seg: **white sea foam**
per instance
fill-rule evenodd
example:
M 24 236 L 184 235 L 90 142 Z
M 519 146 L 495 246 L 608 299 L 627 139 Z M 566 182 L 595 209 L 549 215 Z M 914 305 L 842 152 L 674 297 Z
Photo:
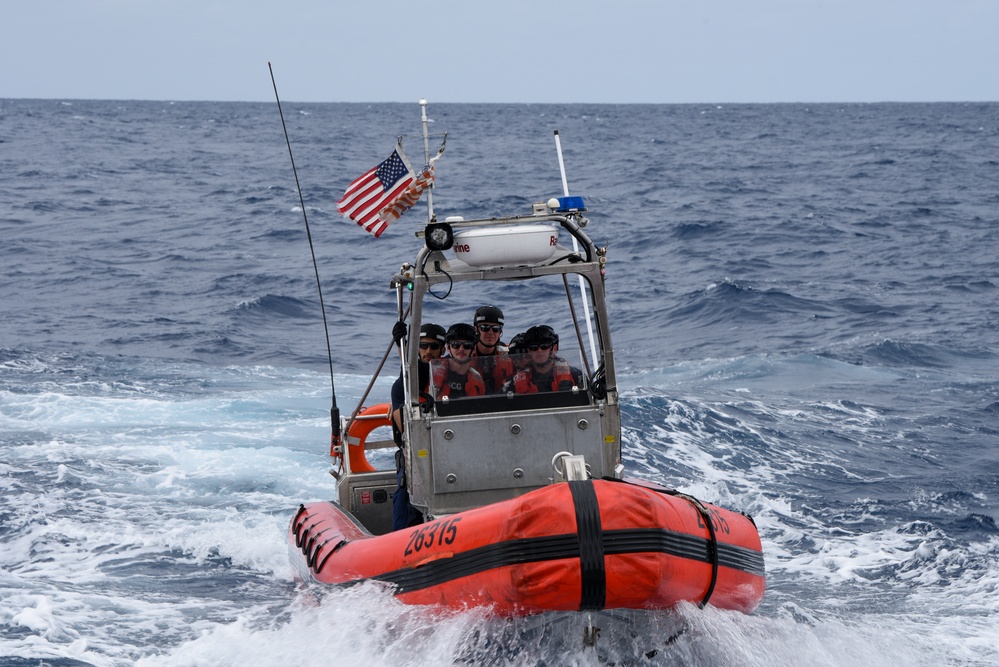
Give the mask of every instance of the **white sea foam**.
M 582 646 L 583 613 L 511 622 L 494 619 L 481 610 L 444 614 L 402 605 L 376 585 L 314 595 L 295 586 L 285 537 L 296 504 L 334 495 L 327 469 L 328 411 L 321 376 L 264 369 L 221 371 L 226 383 L 238 385 L 244 373 L 252 388 L 186 391 L 182 387 L 77 383 L 70 391 L 0 392 L 0 431 L 22 434 L 4 443 L 0 488 L 7 512 L 0 584 L 0 653 L 33 658 L 70 658 L 96 665 L 328 664 L 332 655 L 346 664 L 396 665 L 449 664 L 457 654 L 480 664 L 600 664 L 637 659 L 655 649 L 659 665 L 883 665 L 987 664 L 999 658 L 994 617 L 999 579 L 999 540 L 959 544 L 942 529 L 919 521 L 884 522 L 881 502 L 860 496 L 831 513 L 816 490 L 785 493 L 790 478 L 835 477 L 864 486 L 852 449 L 830 449 L 799 440 L 795 429 L 829 428 L 857 439 L 892 437 L 883 413 L 871 406 L 832 400 L 793 404 L 759 400 L 724 383 L 716 400 L 667 398 L 668 389 L 634 381 L 624 396 L 627 419 L 624 435 L 627 473 L 672 485 L 706 500 L 753 515 L 763 538 L 770 589 L 755 616 L 686 607 L 677 612 L 688 629 L 667 647 L 663 615 L 596 615 L 606 642 L 595 649 Z M 958 519 L 966 512 L 961 504 L 915 488 L 907 500 L 912 513 L 943 509 Z M 348 376 L 339 382 L 347 406 L 360 395 L 365 379 Z M 700 377 L 727 376 L 722 367 Z M 376 391 L 388 396 L 387 380 Z
M 763 667 L 852 667 L 859 665 L 914 667 L 958 662 L 972 664 L 989 653 L 959 637 L 938 638 L 932 634 L 911 634 L 913 626 L 932 631 L 925 619 L 900 616 L 858 615 L 851 618 L 811 614 L 790 604 L 771 616 L 753 616 L 683 605 L 673 613 L 628 612 L 550 614 L 527 619 L 500 620 L 478 610 L 443 613 L 424 608 L 405 607 L 377 587 L 369 586 L 328 594 L 318 603 L 302 598 L 277 619 L 258 616 L 260 610 L 215 628 L 160 655 L 140 659 L 136 665 L 283 665 L 290 661 L 297 665 L 358 664 L 406 667 L 432 664 L 525 665 L 547 664 L 592 666 L 630 662 L 698 667 L 751 664 Z M 601 629 L 595 647 L 583 644 L 584 629 L 591 625 Z
M 783 636 L 768 655 L 783 656 L 772 663 L 730 650 L 720 650 L 718 664 L 931 664 L 938 662 L 987 665 L 998 659 L 999 627 L 988 620 L 995 614 L 999 561 L 996 538 L 966 544 L 955 540 L 946 530 L 921 521 L 885 519 L 892 509 L 883 501 L 858 496 L 850 505 L 827 509 L 820 480 L 839 480 L 837 495 L 853 485 L 862 490 L 877 482 L 891 483 L 893 472 L 881 472 L 875 452 L 891 451 L 898 439 L 892 417 L 874 406 L 848 401 L 780 402 L 768 391 L 768 401 L 753 400 L 726 379 L 730 374 L 722 361 L 718 371 L 683 370 L 687 380 L 697 383 L 709 382 L 719 401 L 663 400 L 660 386 L 650 391 L 642 387 L 652 376 L 629 377 L 625 401 L 629 415 L 655 415 L 655 419 L 625 430 L 626 462 L 639 477 L 673 477 L 670 483 L 702 499 L 752 514 L 761 532 L 770 588 L 755 618 L 778 616 L 807 592 L 814 633 L 795 626 L 778 628 Z M 966 517 L 967 501 L 936 496 L 912 487 L 906 513 Z M 842 434 L 844 447 L 816 446 L 801 434 L 822 431 Z M 796 488 L 792 497 L 773 490 L 789 488 L 788 479 L 817 480 L 815 488 Z M 686 385 L 669 374 L 657 378 L 668 392 L 678 392 Z M 797 661 L 791 657 L 798 645 L 809 660 Z M 899 615 L 888 610 L 912 609 L 913 615 Z M 923 459 L 937 458 L 933 451 L 918 452 Z M 860 380 L 871 380 L 871 372 L 860 370 Z M 972 496 L 977 502 L 988 502 L 980 493 Z M 769 423 L 781 424 L 781 430 L 770 430 Z M 914 643 L 908 634 L 920 634 Z M 799 610 L 791 618 L 804 617 Z

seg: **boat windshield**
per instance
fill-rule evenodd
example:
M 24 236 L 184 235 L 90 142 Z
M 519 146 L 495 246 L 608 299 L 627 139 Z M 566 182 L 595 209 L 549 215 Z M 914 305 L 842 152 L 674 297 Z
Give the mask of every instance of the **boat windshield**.
M 539 364 L 544 350 L 519 353 L 502 352 L 492 357 L 474 357 L 468 362 L 461 362 L 451 356 L 430 361 L 431 374 L 430 391 L 438 415 L 464 414 L 585 405 L 590 403 L 587 375 L 560 356 L 552 354 L 551 359 Z
M 587 405 L 591 403 L 590 379 L 600 364 L 591 359 L 587 324 L 583 313 L 596 315 L 591 288 L 586 289 L 585 304 L 578 288 L 578 278 L 557 274 L 516 281 L 457 281 L 442 295 L 429 291 L 436 299 L 423 299 L 422 323 L 439 323 L 444 330 L 466 326 L 464 332 L 478 340 L 454 340 L 458 347 L 445 346 L 442 358 L 430 361 L 430 381 L 426 393 L 432 397 L 438 415 L 479 413 L 564 406 Z M 474 321 L 475 314 L 484 311 L 500 321 Z M 594 324 L 595 350 L 599 350 L 599 327 Z M 483 343 L 484 351 L 475 343 Z

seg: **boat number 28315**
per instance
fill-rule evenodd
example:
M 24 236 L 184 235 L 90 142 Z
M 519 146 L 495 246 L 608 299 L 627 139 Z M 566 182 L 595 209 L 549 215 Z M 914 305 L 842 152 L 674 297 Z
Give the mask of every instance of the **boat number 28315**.
M 425 525 L 412 533 L 404 553 L 406 557 L 425 549 L 429 549 L 435 545 L 450 545 L 455 541 L 457 534 L 457 524 L 461 521 L 461 517 L 453 517 L 440 522 L 436 521 Z

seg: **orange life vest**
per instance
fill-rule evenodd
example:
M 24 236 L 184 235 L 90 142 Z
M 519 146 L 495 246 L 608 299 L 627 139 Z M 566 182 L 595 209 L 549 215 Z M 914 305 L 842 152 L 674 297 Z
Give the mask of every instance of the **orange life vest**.
M 437 397 L 451 396 L 452 387 L 448 376 L 463 377 L 463 395 L 453 397 L 455 398 L 481 396 L 485 394 L 485 385 L 479 372 L 470 366 L 466 375 L 462 376 L 456 373 L 450 373 L 450 362 L 437 365 L 433 368 L 433 382 L 435 386 Z
M 535 393 L 542 391 L 559 391 L 560 385 L 564 382 L 568 381 L 570 386 L 576 384 L 568 364 L 561 360 L 556 360 L 553 367 L 552 382 L 550 388 L 540 388 L 535 385 L 533 377 L 533 368 L 530 367 L 517 373 L 514 377 L 514 386 L 516 394 Z
M 472 367 L 480 373 L 487 387 L 488 393 L 496 393 L 502 390 L 504 384 L 514 376 L 515 372 L 514 365 L 508 354 L 502 351 L 497 346 L 497 351 L 491 355 L 479 355 L 476 347 L 472 354 Z

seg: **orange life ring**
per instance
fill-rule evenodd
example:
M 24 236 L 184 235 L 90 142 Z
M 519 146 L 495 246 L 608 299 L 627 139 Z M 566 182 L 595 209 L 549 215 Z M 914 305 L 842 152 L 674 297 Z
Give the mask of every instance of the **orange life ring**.
M 391 406 L 387 403 L 381 403 L 362 409 L 351 422 L 347 432 L 347 449 L 350 472 L 374 472 L 378 471 L 367 460 L 365 450 L 367 436 L 377 428 L 390 425 Z

